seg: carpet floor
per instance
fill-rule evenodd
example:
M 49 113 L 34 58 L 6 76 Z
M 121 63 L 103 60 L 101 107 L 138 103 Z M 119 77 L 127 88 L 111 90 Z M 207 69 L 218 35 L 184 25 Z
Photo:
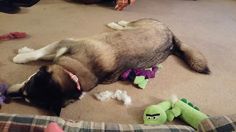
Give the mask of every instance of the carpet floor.
M 0 34 L 16 31 L 20 31 L 28 33 L 31 36 L 25 39 L 0 42 L 0 81 L 11 84 L 19 83 L 36 71 L 39 66 L 45 64 L 44 62 L 38 62 L 22 65 L 13 63 L 12 59 L 16 53 L 17 49 L 26 46 L 32 48 L 39 48 L 57 40 L 70 37 L 84 37 L 104 32 L 108 30 L 104 25 L 110 22 L 122 20 L 132 21 L 141 18 L 154 18 L 163 22 L 184 42 L 199 49 L 205 55 L 209 62 L 209 66 L 212 72 L 210 75 L 204 75 L 193 72 L 180 60 L 174 56 L 170 56 L 163 64 L 163 68 L 155 79 L 150 80 L 146 89 L 142 90 L 136 88 L 129 84 L 121 82 L 117 82 L 109 85 L 100 85 L 91 91 L 87 93 L 83 99 L 67 106 L 63 108 L 60 116 L 64 118 L 78 120 L 129 123 L 142 123 L 142 116 L 144 108 L 151 104 L 156 104 L 163 100 L 168 99 L 172 94 L 189 99 L 201 109 L 205 113 L 212 116 L 219 115 L 235 114 L 236 106 L 236 47 L 234 47 L 236 43 L 236 0 L 200 0 L 196 1 L 188 0 L 137 0 L 136 4 L 120 12 L 113 10 L 113 8 L 106 5 L 85 5 L 72 3 L 62 0 L 42 0 L 37 4 L 30 8 L 24 8 L 20 13 L 12 15 L 0 13 Z M 113 100 L 106 102 L 100 102 L 95 99 L 93 94 L 101 91 L 109 90 L 114 91 L 117 89 L 126 90 L 132 98 L 132 106 L 126 107 L 117 101 Z M 1 107 L 0 112 L 26 114 L 53 115 L 42 109 L 31 106 L 21 102 L 13 102 Z

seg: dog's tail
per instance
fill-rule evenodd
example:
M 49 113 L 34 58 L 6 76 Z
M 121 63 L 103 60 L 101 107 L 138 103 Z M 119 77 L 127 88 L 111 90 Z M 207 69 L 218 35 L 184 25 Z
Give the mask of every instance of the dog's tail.
M 209 68 L 208 67 L 206 58 L 200 52 L 194 48 L 187 45 L 183 43 L 175 36 L 173 38 L 174 49 L 173 47 L 173 54 L 179 57 L 185 61 L 190 68 L 197 72 L 205 74 L 209 74 L 210 72 Z

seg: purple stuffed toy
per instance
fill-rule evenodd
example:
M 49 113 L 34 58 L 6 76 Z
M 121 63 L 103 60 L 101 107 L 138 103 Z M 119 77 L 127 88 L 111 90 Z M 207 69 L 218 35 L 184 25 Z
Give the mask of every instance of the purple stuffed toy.
M 8 85 L 6 84 L 0 84 L 0 105 L 4 104 L 6 100 L 6 96 L 5 96 L 7 92 Z
M 159 66 L 153 66 L 150 68 L 143 69 L 141 68 L 133 69 L 129 69 L 127 70 L 120 76 L 121 80 L 127 80 L 134 83 L 136 85 L 140 88 L 144 89 L 146 86 L 149 78 L 154 78 L 156 73 L 161 67 L 161 65 L 157 65 Z

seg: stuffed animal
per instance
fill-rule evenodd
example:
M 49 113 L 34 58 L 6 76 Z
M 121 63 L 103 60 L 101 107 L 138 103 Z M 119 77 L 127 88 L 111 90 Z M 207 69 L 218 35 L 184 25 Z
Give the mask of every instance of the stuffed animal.
M 0 41 L 7 40 L 19 39 L 27 37 L 27 34 L 24 32 L 11 32 L 7 34 L 0 35 Z
M 8 85 L 6 84 L 0 84 L 0 105 L 4 104 L 6 100 L 6 96 L 5 96 L 7 91 Z
M 129 69 L 126 71 L 120 76 L 121 80 L 125 80 L 129 81 L 134 83 L 133 84 L 140 88 L 144 89 L 146 86 L 149 80 L 149 78 L 154 78 L 157 71 L 163 66 L 159 65 L 156 65 L 158 66 L 153 66 L 150 68 L 143 69 L 141 68 L 133 69 Z
M 51 123 L 50 122 L 46 128 L 45 128 L 44 132 L 65 132 L 61 129 L 63 128 L 59 128 L 61 127 L 57 124 L 58 123 L 52 122 Z
M 186 99 L 182 99 L 180 100 L 176 98 L 177 99 L 166 101 L 164 101 L 156 105 L 152 105 L 146 108 L 144 112 L 143 118 L 144 120 L 144 124 L 163 124 L 167 122 L 168 121 L 173 121 L 174 119 L 174 118 L 178 117 L 188 124 L 196 129 L 197 129 L 201 121 L 208 118 L 209 117 L 205 114 L 199 111 L 199 108 L 192 105 L 193 104 Z

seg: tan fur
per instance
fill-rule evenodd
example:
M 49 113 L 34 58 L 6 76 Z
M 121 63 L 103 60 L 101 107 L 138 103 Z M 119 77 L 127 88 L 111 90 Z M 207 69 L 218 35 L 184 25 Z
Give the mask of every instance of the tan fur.
M 177 56 L 178 55 L 183 58 L 190 67 L 192 69 L 198 72 L 203 73 L 208 73 L 206 74 L 210 73 L 210 69 L 209 71 L 207 64 L 207 61 L 203 54 L 197 50 L 193 47 L 191 47 L 183 43 L 175 37 L 174 36 L 175 41 L 174 43 L 177 48 L 176 47 L 177 52 Z
M 69 75 L 64 72 L 64 68 L 59 65 L 53 65 L 49 67 L 48 72 L 52 74 L 52 76 L 53 80 L 54 80 L 60 85 L 62 89 L 60 90 L 63 92 L 70 90 L 72 87 L 73 89 L 73 82 L 69 76 Z
M 127 23 L 116 31 L 105 33 L 87 38 L 77 39 L 67 39 L 53 43 L 52 46 L 48 46 L 30 53 L 19 54 L 12 60 L 17 63 L 24 63 L 35 60 L 40 59 L 50 58 L 54 56 L 56 58 L 55 65 L 50 66 L 49 69 L 52 73 L 55 80 L 63 87 L 69 87 L 68 80 L 70 79 L 64 74 L 63 67 L 78 76 L 81 86 L 84 91 L 90 90 L 100 83 L 110 83 L 117 81 L 122 72 L 130 68 L 143 68 L 150 67 L 165 60 L 169 55 L 173 53 L 181 57 L 185 60 L 188 65 L 195 71 L 203 73 L 207 73 L 207 62 L 204 56 L 194 48 L 188 46 L 180 42 L 167 27 L 158 21 L 151 19 L 141 19 L 133 22 Z

